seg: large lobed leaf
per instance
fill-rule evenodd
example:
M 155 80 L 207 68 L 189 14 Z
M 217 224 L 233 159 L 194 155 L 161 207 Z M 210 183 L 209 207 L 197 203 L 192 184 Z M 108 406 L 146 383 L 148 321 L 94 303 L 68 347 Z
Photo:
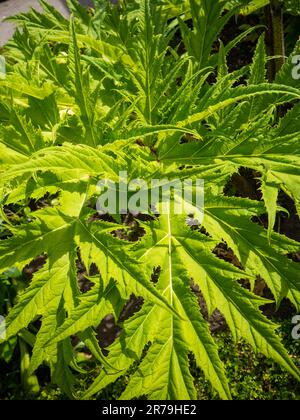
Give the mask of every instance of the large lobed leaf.
M 186 8 L 176 2 L 168 2 L 163 9 L 146 0 L 139 0 L 130 6 L 96 2 L 94 13 L 88 13 L 74 0 L 67 2 L 74 15 L 70 23 L 43 0 L 44 13 L 21 14 L 13 20 L 25 26 L 23 32 L 18 31 L 6 47 L 8 62 L 8 77 L 0 82 L 0 134 L 1 212 L 8 237 L 0 241 L 0 271 L 4 272 L 15 266 L 21 269 L 41 256 L 45 264 L 34 273 L 30 283 L 8 315 L 7 339 L 40 320 L 29 371 L 34 372 L 44 361 L 50 366 L 53 380 L 72 398 L 75 394 L 75 371 L 83 372 L 76 362 L 70 338 L 76 334 L 87 346 L 102 368 L 94 383 L 80 396 L 89 398 L 129 371 L 131 380 L 120 398 L 183 399 L 198 398 L 189 362 L 192 356 L 222 399 L 232 398 L 225 370 L 209 327 L 201 312 L 194 290 L 199 287 L 210 315 L 217 309 L 223 315 L 234 339 L 246 339 L 255 350 L 273 359 L 299 380 L 300 374 L 276 333 L 277 326 L 262 314 L 261 307 L 270 301 L 255 295 L 252 289 L 258 276 L 266 282 L 278 307 L 284 298 L 289 298 L 296 308 L 300 308 L 299 267 L 286 256 L 299 250 L 299 243 L 274 232 L 279 190 L 289 194 L 300 212 L 299 167 L 300 162 L 299 81 L 291 79 L 293 58 L 289 58 L 273 85 L 266 82 L 266 55 L 263 36 L 258 42 L 252 65 L 228 74 L 226 55 L 242 36 L 221 47 L 218 55 L 211 54 L 214 41 L 237 8 L 228 10 L 228 2 L 190 0 Z M 127 170 L 129 179 L 173 179 L 202 178 L 205 182 L 205 210 L 202 226 L 193 229 L 185 222 L 188 215 L 178 216 L 171 214 L 132 218 L 139 233 L 133 243 L 121 238 L 131 228 L 120 215 L 111 215 L 105 220 L 96 213 L 97 183 L 101 178 L 119 182 L 119 172 Z M 143 305 L 133 316 L 120 323 L 123 330 L 104 357 L 94 331 L 109 313 L 118 320 L 125 304 L 133 295 L 143 297 Z M 225 196 L 224 189 L 229 180 L 242 166 L 255 170 L 261 183 L 262 201 Z M 9 206 L 21 208 L 50 194 L 56 196 L 50 206 L 34 211 L 20 221 L 11 220 L 7 213 Z M 233 252 L 240 268 L 217 257 L 214 252 L 220 243 L 225 243 Z M 78 260 L 94 285 L 83 295 L 78 288 Z M 172 36 L 180 28 L 188 54 L 179 55 Z M 277 108 L 286 103 L 292 108 L 284 117 L 278 117 Z M 267 228 L 254 221 L 265 213 L 269 214 Z M 189 28 L 184 19 L 193 14 L 193 29 Z M 215 71 L 218 79 L 213 83 L 207 79 Z M 158 272 L 157 283 L 153 284 L 153 272 Z

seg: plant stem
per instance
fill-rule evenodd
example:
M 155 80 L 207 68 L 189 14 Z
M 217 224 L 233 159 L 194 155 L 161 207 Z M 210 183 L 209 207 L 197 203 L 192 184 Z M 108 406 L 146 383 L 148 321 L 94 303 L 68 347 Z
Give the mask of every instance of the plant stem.
M 38 380 L 35 374 L 29 375 L 28 370 L 29 372 L 30 360 L 30 356 L 26 343 L 21 339 L 23 338 L 19 338 L 19 344 L 21 361 L 20 365 L 21 377 L 21 383 L 25 394 L 38 394 L 40 390 Z
M 285 61 L 285 52 L 284 35 L 283 16 L 283 12 L 279 2 L 279 0 L 270 0 L 270 5 L 266 7 L 266 16 L 267 24 L 269 31 L 267 35 L 268 52 L 270 56 L 274 56 L 279 57 L 270 61 L 269 70 L 269 80 L 272 81 L 276 78 L 276 75 L 281 68 Z

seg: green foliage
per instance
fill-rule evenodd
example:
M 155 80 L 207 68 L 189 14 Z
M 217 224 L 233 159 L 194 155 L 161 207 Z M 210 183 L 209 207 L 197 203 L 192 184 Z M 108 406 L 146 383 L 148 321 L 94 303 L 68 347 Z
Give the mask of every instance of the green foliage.
M 294 380 L 275 364 L 270 360 L 260 355 L 253 353 L 251 347 L 242 340 L 236 344 L 228 336 L 227 332 L 223 332 L 216 335 L 216 339 L 218 346 L 221 359 L 224 360 L 226 372 L 231 385 L 232 395 L 235 400 L 299 400 L 299 383 Z M 209 383 L 204 378 L 202 373 L 196 370 L 195 374 L 197 382 L 198 399 L 219 399 L 218 395 L 213 391 Z M 296 361 L 299 352 L 299 342 L 291 339 L 290 330 L 290 322 L 289 320 L 284 323 L 280 330 L 280 334 L 283 338 L 285 345 L 292 356 Z
M 243 5 L 241 12 L 243 14 L 249 14 L 255 12 L 263 7 L 267 6 L 271 3 L 281 5 L 284 11 L 293 15 L 299 15 L 300 11 L 300 4 L 299 0 L 243 0 L 233 0 L 229 2 L 231 8 L 237 5 Z
M 73 14 L 70 23 L 43 1 L 44 13 L 30 12 L 13 19 L 25 28 L 18 31 L 4 49 L 8 64 L 8 77 L 0 82 L 1 120 L 0 137 L 1 201 L 5 238 L 0 240 L 0 271 L 5 272 L 13 266 L 20 270 L 42 256 L 44 264 L 34 272 L 30 283 L 7 316 L 7 340 L 39 322 L 30 362 L 25 371 L 29 377 L 45 361 L 50 368 L 53 381 L 70 397 L 78 396 L 74 372 L 81 372 L 70 337 L 76 335 L 89 349 L 101 367 L 99 375 L 89 389 L 78 394 L 84 398 L 90 398 L 121 377 L 136 363 L 140 367 L 131 376 L 122 398 L 187 399 L 197 397 L 189 357 L 192 352 L 196 364 L 221 398 L 229 399 L 231 394 L 223 362 L 191 287 L 192 281 L 202 291 L 210 316 L 217 308 L 225 318 L 235 341 L 244 338 L 255 351 L 273 359 L 298 380 L 300 374 L 276 332 L 277 326 L 263 315 L 260 308 L 269 301 L 254 294 L 253 287 L 257 276 L 261 276 L 273 294 L 277 307 L 286 297 L 300 310 L 300 294 L 299 267 L 285 255 L 299 251 L 299 243 L 274 232 L 278 194 L 283 189 L 292 199 L 300 212 L 299 165 L 299 113 L 300 83 L 292 78 L 292 60 L 288 60 L 274 83 L 268 84 L 265 77 L 266 55 L 262 37 L 258 43 L 252 65 L 228 74 L 226 55 L 241 38 L 221 46 L 218 55 L 212 52 L 213 44 L 234 11 L 227 12 L 226 2 L 190 0 L 189 7 L 193 15 L 193 29 L 188 28 L 183 19 L 168 19 L 172 14 L 147 0 L 112 5 L 108 2 L 95 2 L 95 10 L 89 13 L 73 0 L 68 2 Z M 118 172 L 128 171 L 128 179 L 179 178 L 202 178 L 205 182 L 205 214 L 202 226 L 193 230 L 186 224 L 186 216 L 135 217 L 135 223 L 143 233 L 133 243 L 115 234 L 128 228 L 121 217 L 100 218 L 95 208 L 97 182 L 105 177 L 118 182 Z M 106 315 L 111 314 L 118 320 L 126 301 L 133 295 L 141 296 L 144 303 L 139 311 L 121 323 L 122 333 L 109 348 L 109 354 L 105 357 L 96 338 L 95 329 Z M 261 184 L 262 201 L 226 196 L 223 189 L 241 166 L 257 171 Z M 218 258 L 214 252 L 219 243 L 227 243 L 239 261 L 240 269 Z M 12 218 L 7 211 L 13 205 L 21 208 L 54 196 L 47 205 L 39 206 L 21 218 Z M 78 259 L 85 266 L 87 278 L 92 280 L 93 288 L 83 295 L 78 288 Z M 181 54 L 173 43 L 176 30 L 181 30 L 187 52 Z M 268 230 L 254 220 L 266 213 L 269 218 Z M 282 104 L 290 104 L 292 109 L 282 118 L 277 111 Z M 151 281 L 153 270 L 160 268 L 157 283 Z M 251 291 L 242 286 L 241 278 L 251 283 Z M 294 53 L 299 53 L 300 44 L 296 44 Z

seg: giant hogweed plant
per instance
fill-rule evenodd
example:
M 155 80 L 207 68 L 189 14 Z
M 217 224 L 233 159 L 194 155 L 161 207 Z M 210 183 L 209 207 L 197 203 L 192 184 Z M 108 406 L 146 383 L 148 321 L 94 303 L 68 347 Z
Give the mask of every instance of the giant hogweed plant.
M 232 12 L 225 12 L 227 2 L 190 0 L 194 24 L 188 26 L 180 16 L 169 18 L 167 9 L 146 0 L 113 5 L 105 1 L 95 1 L 95 10 L 82 9 L 75 0 L 68 0 L 73 15 L 70 22 L 42 0 L 44 13 L 33 11 L 13 18 L 20 26 L 5 48 L 8 75 L 0 83 L 1 216 L 6 238 L 0 240 L 0 271 L 6 273 L 12 266 L 20 269 L 42 257 L 44 265 L 36 270 L 28 287 L 19 297 L 7 318 L 7 340 L 34 325 L 39 327 L 33 346 L 29 374 L 46 362 L 50 368 L 52 379 L 71 397 L 89 398 L 128 372 L 131 376 L 121 398 L 146 397 L 150 399 L 195 399 L 197 395 L 190 369 L 190 354 L 222 399 L 230 399 L 230 387 L 214 340 L 191 286 L 197 286 L 205 299 L 209 315 L 218 309 L 224 317 L 234 339 L 244 338 L 255 350 L 274 360 L 299 380 L 300 374 L 276 332 L 277 326 L 263 315 L 261 307 L 270 301 L 253 294 L 255 282 L 259 275 L 268 286 L 278 307 L 285 297 L 300 309 L 299 266 L 286 255 L 300 250 L 298 243 L 274 231 L 279 190 L 292 197 L 299 214 L 300 208 L 299 172 L 300 154 L 300 84 L 292 76 L 292 56 L 288 59 L 274 83 L 266 83 L 266 56 L 263 35 L 258 41 L 252 64 L 232 73 L 227 72 L 226 54 L 244 35 L 225 45 L 221 43 L 217 54 L 212 53 L 213 45 Z M 95 206 L 98 180 L 107 178 L 118 182 L 119 172 L 127 170 L 129 178 L 205 179 L 205 213 L 202 225 L 191 229 L 184 215 L 134 216 L 134 227 L 140 232 L 133 241 L 128 240 L 130 228 L 120 216 L 98 217 Z M 120 324 L 122 331 L 104 356 L 94 330 L 109 313 L 118 320 L 125 304 L 133 295 L 144 298 L 140 310 Z M 261 185 L 262 201 L 225 195 L 227 182 L 242 166 L 255 170 Z M 83 372 L 77 362 L 71 339 L 75 335 L 84 343 L 99 363 L 99 374 L 88 390 L 77 390 L 75 371 Z M 239 268 L 217 257 L 215 250 L 221 242 L 231 248 L 239 262 Z M 92 288 L 83 294 L 78 287 L 78 259 L 84 264 Z M 181 29 L 186 53 L 175 42 L 174 34 Z M 291 109 L 282 117 L 278 110 L 284 103 Z M 268 213 L 268 228 L 256 220 Z M 48 197 L 48 206 L 37 205 L 44 197 Z M 29 204 L 37 203 L 32 212 L 25 211 Z

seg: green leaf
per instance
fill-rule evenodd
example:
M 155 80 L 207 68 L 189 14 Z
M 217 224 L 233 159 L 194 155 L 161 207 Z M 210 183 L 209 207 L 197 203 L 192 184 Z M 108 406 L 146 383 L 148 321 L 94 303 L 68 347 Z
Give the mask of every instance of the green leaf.
M 300 214 L 300 85 L 295 73 L 295 56 L 300 52 L 298 43 L 273 83 L 266 83 L 267 55 L 263 36 L 259 37 L 251 64 L 230 72 L 228 53 L 259 27 L 251 27 L 227 43 L 220 42 L 218 53 L 215 48 L 224 27 L 235 14 L 262 5 L 247 1 L 173 0 L 164 2 L 143 0 L 121 2 L 118 6 L 99 0 L 90 11 L 74 0 L 67 0 L 73 16 L 68 20 L 52 6 L 42 0 L 43 13 L 32 10 L 12 18 L 19 28 L 3 50 L 7 66 L 7 78 L 0 80 L 0 141 L 1 207 L 0 274 L 15 268 L 25 274 L 12 282 L 18 292 L 7 317 L 7 337 L 1 345 L 7 361 L 11 355 L 10 343 L 17 338 L 27 343 L 22 349 L 22 368 L 24 387 L 39 390 L 34 373 L 44 363 L 50 371 L 52 381 L 70 398 L 91 398 L 121 377 L 126 377 L 121 399 L 143 398 L 165 400 L 197 399 L 198 394 L 191 362 L 203 371 L 205 378 L 222 399 L 231 399 L 228 377 L 210 326 L 210 318 L 216 309 L 229 327 L 228 332 L 234 339 L 247 341 L 255 351 L 273 360 L 299 381 L 300 373 L 282 343 L 275 323 L 265 316 L 263 306 L 272 303 L 278 308 L 284 298 L 300 310 L 299 265 L 289 257 L 299 251 L 299 241 L 288 238 L 276 223 L 277 210 Z M 192 206 L 194 197 L 184 196 L 185 209 L 177 216 L 170 209 L 154 215 L 148 202 L 141 215 L 126 212 L 128 205 L 115 197 L 124 214 L 98 214 L 97 201 L 100 193 L 98 181 L 114 181 L 117 193 L 124 189 L 124 171 L 129 182 L 139 179 L 147 182 L 147 196 L 151 196 L 151 180 L 161 180 L 165 186 L 174 181 L 204 181 L 204 220 L 198 220 Z M 113 316 L 119 332 L 111 337 L 112 344 L 103 352 L 98 327 L 108 315 Z M 266 283 L 271 300 L 254 295 L 257 278 Z M 283 210 L 280 190 L 288 195 L 293 203 Z M 82 364 L 84 345 L 91 353 Z M 85 391 L 87 375 L 95 381 Z M 165 203 L 165 197 L 160 196 L 158 205 Z M 172 187 L 169 201 L 175 201 Z M 74 346 L 74 335 L 81 342 Z

